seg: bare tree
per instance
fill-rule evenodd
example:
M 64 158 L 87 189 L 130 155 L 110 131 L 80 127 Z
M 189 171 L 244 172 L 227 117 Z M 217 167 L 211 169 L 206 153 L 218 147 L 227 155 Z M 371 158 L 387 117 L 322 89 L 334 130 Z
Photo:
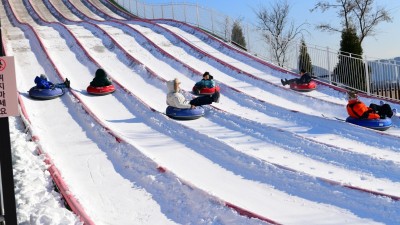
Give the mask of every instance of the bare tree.
M 356 28 L 361 44 L 365 37 L 375 35 L 375 29 L 378 24 L 382 22 L 392 22 L 392 19 L 388 11 L 384 8 L 379 6 L 373 7 L 374 0 L 335 0 L 336 4 L 325 1 L 319 1 L 311 11 L 318 10 L 324 12 L 330 9 L 338 9 L 338 17 L 342 19 L 341 23 L 342 27 L 335 27 L 328 23 L 323 23 L 317 26 L 318 29 L 325 31 L 333 31 L 340 32 L 344 29 L 348 30 L 349 29 Z
M 279 66 L 284 66 L 286 59 L 286 52 L 291 42 L 302 32 L 301 28 L 302 24 L 296 27 L 293 21 L 289 23 L 288 18 L 290 9 L 288 4 L 286 0 L 282 1 L 278 1 L 268 7 L 262 6 L 260 8 L 256 14 L 259 23 L 258 28 L 264 32 L 263 35 L 269 45 L 271 49 L 271 53 Z

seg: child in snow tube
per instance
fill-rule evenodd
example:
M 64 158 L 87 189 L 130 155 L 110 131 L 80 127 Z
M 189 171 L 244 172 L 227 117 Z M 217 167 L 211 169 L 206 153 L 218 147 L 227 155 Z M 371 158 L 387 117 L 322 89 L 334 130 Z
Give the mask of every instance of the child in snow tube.
M 94 79 L 89 83 L 91 84 L 87 87 L 87 91 L 89 94 L 98 95 L 104 95 L 112 93 L 115 91 L 115 87 L 114 86 L 108 77 L 106 73 L 103 69 L 100 68 L 96 71 Z
M 316 89 L 316 82 L 312 81 L 312 76 L 303 69 L 301 69 L 300 73 L 301 77 L 288 80 L 286 78 L 285 80 L 281 79 L 281 82 L 283 86 L 289 84 L 291 89 L 299 91 L 311 91 Z
M 213 81 L 213 76 L 208 73 L 210 72 L 205 72 L 203 75 L 203 79 L 195 84 L 192 90 L 194 94 L 199 95 L 208 94 L 212 94 L 217 91 L 219 92 L 220 90 L 219 86 L 216 86 L 214 79 Z
M 196 119 L 204 115 L 204 109 L 198 106 L 211 104 L 214 102 L 219 102 L 220 95 L 218 91 L 211 95 L 201 96 L 188 101 L 180 91 L 180 86 L 179 86 L 181 82 L 177 78 L 167 82 L 167 86 L 168 90 L 167 99 L 166 101 L 168 106 L 166 112 L 167 116 L 176 119 Z
M 349 116 L 345 121 L 358 125 L 374 129 L 382 130 L 386 130 L 390 128 L 392 124 L 391 118 L 393 114 L 391 107 L 387 104 L 378 105 L 371 103 L 368 108 L 364 103 L 359 100 L 356 92 L 351 91 L 347 93 L 348 103 L 346 107 Z
M 63 95 L 64 93 L 63 87 L 64 88 L 70 88 L 70 82 L 67 77 L 65 81 L 66 82 L 55 84 L 54 84 L 48 80 L 47 76 L 43 74 L 39 75 L 41 76 L 36 76 L 34 80 L 36 86 L 32 87 L 29 91 L 29 95 L 33 98 L 42 100 L 46 100 L 55 98 Z

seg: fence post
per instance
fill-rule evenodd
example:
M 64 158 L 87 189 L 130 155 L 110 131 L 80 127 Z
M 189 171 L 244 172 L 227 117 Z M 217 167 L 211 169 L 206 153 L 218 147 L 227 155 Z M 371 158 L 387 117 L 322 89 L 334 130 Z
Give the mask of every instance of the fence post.
M 364 58 L 365 68 L 365 79 L 367 91 L 367 95 L 368 95 L 372 94 L 370 92 L 370 85 L 369 74 L 367 57 L 365 54 Z
M 213 35 L 215 33 L 214 30 L 214 25 L 213 14 L 213 10 L 211 10 L 211 16 L 212 30 Z
M 186 4 L 185 3 L 183 4 L 184 10 L 184 17 L 185 23 L 187 23 L 186 14 Z
M 172 15 L 172 19 L 176 20 L 175 19 L 174 14 L 174 5 L 175 4 L 171 3 Z
M 196 4 L 196 15 L 197 23 L 197 27 L 200 27 L 199 20 L 199 7 L 197 2 Z
M 225 35 L 225 39 L 229 42 L 231 43 L 232 42 L 231 37 L 229 34 L 229 30 L 230 20 L 229 16 L 226 16 L 226 22 Z
M 327 57 L 328 71 L 328 76 L 329 82 L 331 85 L 332 81 L 331 73 L 330 60 L 329 51 L 329 47 L 327 47 Z
M 250 36 L 249 31 L 249 25 L 250 24 L 246 23 L 247 40 L 248 40 L 247 43 L 247 48 L 250 53 L 251 51 L 250 41 L 251 43 L 250 38 L 249 34 Z
M 138 1 L 136 0 L 136 8 L 137 16 L 139 17 L 138 5 Z
M 296 48 L 295 52 L 296 60 L 295 59 L 296 63 L 295 67 L 297 70 L 297 72 L 301 72 L 299 71 L 303 68 L 300 68 L 300 62 L 301 64 L 300 60 L 301 60 L 300 58 L 299 51 L 303 50 L 301 49 L 301 45 L 299 50 L 299 44 L 295 43 L 297 44 L 295 44 Z M 305 67 L 304 69 L 306 69 Z M 308 70 L 307 72 L 309 72 Z
M 395 96 L 398 98 L 396 99 L 400 99 L 399 80 L 400 82 L 399 77 L 399 73 L 400 65 L 399 67 L 395 61 L 394 68 L 395 66 L 395 76 L 396 80 L 395 91 Z

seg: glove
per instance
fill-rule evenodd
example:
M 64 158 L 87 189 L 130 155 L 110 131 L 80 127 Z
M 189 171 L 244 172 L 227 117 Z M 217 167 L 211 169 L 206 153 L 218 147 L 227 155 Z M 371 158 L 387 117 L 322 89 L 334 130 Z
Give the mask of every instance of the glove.
M 70 88 L 70 79 L 69 81 L 67 77 L 64 83 L 67 88 Z

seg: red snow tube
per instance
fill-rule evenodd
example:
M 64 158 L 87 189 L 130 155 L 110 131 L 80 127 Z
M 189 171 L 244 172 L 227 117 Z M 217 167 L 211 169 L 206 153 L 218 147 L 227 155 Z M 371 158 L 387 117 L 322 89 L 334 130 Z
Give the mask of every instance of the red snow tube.
M 207 88 L 197 89 L 195 85 L 192 89 L 193 93 L 197 95 L 206 95 L 215 93 L 217 91 L 219 92 L 220 91 L 220 87 L 218 86 L 216 86 L 212 88 Z
M 294 82 L 290 84 L 290 88 L 297 91 L 306 92 L 310 91 L 315 90 L 317 86 L 316 82 L 312 81 L 308 82 L 310 83 L 304 84 L 298 84 L 295 82 Z
M 89 94 L 96 95 L 106 95 L 114 92 L 115 90 L 115 89 L 114 85 L 107 85 L 109 86 L 97 87 L 89 86 L 87 87 L 87 91 Z

